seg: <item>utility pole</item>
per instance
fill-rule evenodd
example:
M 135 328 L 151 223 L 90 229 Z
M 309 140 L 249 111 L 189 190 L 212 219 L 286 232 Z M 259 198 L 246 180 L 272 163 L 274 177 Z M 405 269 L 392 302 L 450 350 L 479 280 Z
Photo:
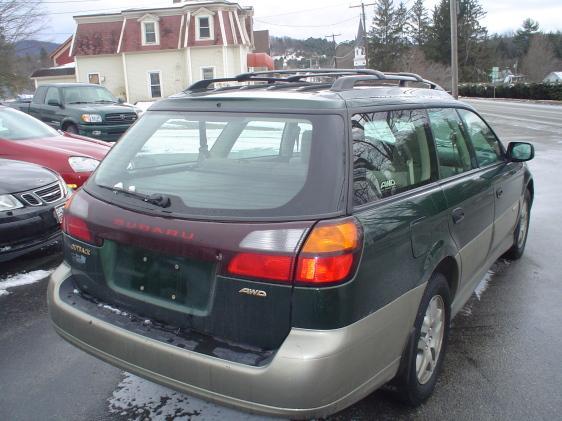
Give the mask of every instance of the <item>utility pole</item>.
M 366 23 L 365 6 L 371 6 L 376 4 L 374 3 L 364 4 L 363 0 L 360 4 L 361 5 L 350 6 L 350 8 L 354 8 L 361 7 L 362 12 L 361 15 L 363 30 L 363 39 L 365 50 L 365 54 L 366 68 L 369 68 L 368 53 L 369 48 L 368 50 L 367 30 Z
M 450 8 L 451 30 L 451 60 L 452 82 L 452 88 L 451 92 L 454 98 L 458 99 L 458 76 L 459 72 L 458 69 L 458 41 L 457 26 L 458 4 L 457 0 L 450 0 Z
M 331 33 L 333 34 L 327 35 L 324 37 L 329 38 L 331 37 L 334 45 L 334 68 L 337 68 L 337 45 L 335 39 L 335 37 L 341 36 L 343 34 L 335 34 Z

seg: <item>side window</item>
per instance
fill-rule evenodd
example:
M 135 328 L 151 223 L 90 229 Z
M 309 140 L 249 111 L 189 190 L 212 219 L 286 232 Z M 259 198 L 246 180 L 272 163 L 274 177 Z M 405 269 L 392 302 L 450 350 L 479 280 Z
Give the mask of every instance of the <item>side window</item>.
M 58 88 L 50 87 L 52 88 L 48 88 L 47 93 L 45 99 L 45 104 L 49 104 L 49 101 L 55 101 L 61 104 L 61 102 Z
M 503 160 L 503 153 L 499 141 L 487 124 L 476 114 L 467 110 L 459 109 L 458 111 L 463 121 L 474 150 L 478 164 L 481 167 L 493 164 Z
M 477 166 L 475 162 L 473 162 L 464 133 L 462 129 L 462 123 L 455 109 L 449 108 L 443 109 L 432 109 L 428 110 L 430 124 L 434 139 L 438 157 L 439 165 L 440 178 L 445 178 L 471 170 Z
M 427 183 L 436 178 L 435 164 L 432 164 L 431 146 L 426 135 L 427 120 L 425 112 L 417 110 L 401 110 L 385 112 L 355 114 L 352 119 L 352 123 L 354 174 L 354 205 L 358 206 L 420 186 Z
M 44 102 L 45 96 L 47 91 L 47 87 L 38 87 L 36 92 L 32 100 L 32 103 L 37 104 L 43 104 Z

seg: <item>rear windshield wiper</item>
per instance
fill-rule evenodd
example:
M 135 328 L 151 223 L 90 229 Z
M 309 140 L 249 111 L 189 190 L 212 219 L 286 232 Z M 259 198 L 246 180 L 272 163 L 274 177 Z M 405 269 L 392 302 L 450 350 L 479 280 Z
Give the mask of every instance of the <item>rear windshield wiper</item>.
M 99 101 L 95 101 L 95 103 L 110 103 L 114 104 L 118 102 L 117 101 L 107 100 L 97 100 Z
M 168 196 L 157 193 L 152 194 L 148 195 L 120 188 L 97 184 L 100 187 L 111 190 L 116 194 L 119 193 L 142 200 L 143 202 L 148 203 L 155 205 L 159 207 L 166 208 L 171 205 L 171 201 Z
M 86 104 L 91 103 L 93 102 L 83 101 L 75 101 L 73 102 L 69 102 L 66 104 Z

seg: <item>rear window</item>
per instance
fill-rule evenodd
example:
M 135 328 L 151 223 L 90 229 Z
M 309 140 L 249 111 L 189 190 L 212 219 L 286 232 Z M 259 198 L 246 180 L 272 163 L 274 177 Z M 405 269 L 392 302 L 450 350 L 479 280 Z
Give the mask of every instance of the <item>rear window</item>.
M 342 208 L 344 193 L 345 138 L 342 117 L 335 115 L 260 115 L 213 113 L 189 113 L 148 112 L 120 141 L 102 163 L 88 189 L 103 195 L 111 194 L 111 188 L 148 195 L 163 194 L 170 198 L 170 207 L 164 211 L 199 218 L 249 218 L 253 217 L 274 218 L 316 216 L 336 213 Z M 125 194 L 112 194 L 111 198 L 135 207 L 135 202 L 145 205 L 142 201 Z

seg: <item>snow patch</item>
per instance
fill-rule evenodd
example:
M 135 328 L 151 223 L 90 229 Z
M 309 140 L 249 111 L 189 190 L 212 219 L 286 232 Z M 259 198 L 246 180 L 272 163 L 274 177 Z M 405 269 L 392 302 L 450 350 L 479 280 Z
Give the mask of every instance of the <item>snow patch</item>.
M 122 311 L 118 309 L 105 304 L 104 303 L 103 308 L 108 310 L 114 313 L 115 314 L 120 315 L 127 316 L 127 313 Z
M 240 412 L 180 393 L 125 372 L 124 378 L 108 400 L 109 410 L 112 414 L 123 416 L 130 420 L 136 421 L 145 420 L 161 421 L 168 420 L 193 420 L 198 418 L 207 421 L 219 420 L 240 421 L 274 420 L 274 418 L 253 415 Z
M 54 270 L 54 269 L 50 270 L 38 270 L 26 273 L 22 273 L 11 276 L 4 279 L 0 279 L 0 296 L 9 294 L 8 289 L 31 284 L 35 283 L 39 281 L 48 277 Z
M 479 301 L 481 298 L 483 294 L 487 289 L 492 278 L 495 273 L 491 270 L 487 272 L 487 273 L 477 286 L 474 292 Z

